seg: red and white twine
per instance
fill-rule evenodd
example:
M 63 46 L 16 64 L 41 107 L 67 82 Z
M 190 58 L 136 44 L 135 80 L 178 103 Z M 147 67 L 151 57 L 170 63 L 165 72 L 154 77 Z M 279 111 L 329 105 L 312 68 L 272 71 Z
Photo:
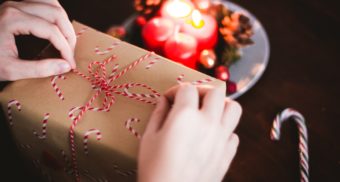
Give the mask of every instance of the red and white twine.
M 300 163 L 300 171 L 301 177 L 300 181 L 303 182 L 308 182 L 309 180 L 309 163 L 308 142 L 308 136 L 307 129 L 303 115 L 301 114 L 297 111 L 293 109 L 289 108 L 287 108 L 276 116 L 275 120 L 274 118 L 272 129 L 270 135 L 272 140 L 279 140 L 281 132 L 280 131 L 282 123 L 286 121 L 291 118 L 295 121 L 298 126 L 299 134 L 299 143 Z
M 82 73 L 77 70 L 72 71 L 90 82 L 94 90 L 94 94 L 84 106 L 76 107 L 72 108 L 69 113 L 69 117 L 73 121 L 69 131 L 70 137 L 71 155 L 72 165 L 76 181 L 80 181 L 79 172 L 77 162 L 77 158 L 75 138 L 75 128 L 86 112 L 91 111 L 102 111 L 107 112 L 111 109 L 109 108 L 116 102 L 115 95 L 119 95 L 149 104 L 155 103 L 156 99 L 161 95 L 150 87 L 144 84 L 134 83 L 127 83 L 119 85 L 111 85 L 111 83 L 118 79 L 133 69 L 139 64 L 144 61 L 151 59 L 154 53 L 150 52 L 130 64 L 120 71 L 118 71 L 118 65 L 114 65 L 113 69 L 108 76 L 106 72 L 106 65 L 115 60 L 116 56 L 111 56 L 102 62 L 95 61 L 89 64 L 88 68 L 89 76 Z M 143 88 L 152 93 L 149 94 L 135 94 L 131 93 L 127 90 L 132 87 L 138 87 L 138 86 Z M 92 107 L 93 102 L 101 95 L 105 96 L 101 107 L 96 108 Z
M 207 83 L 214 81 L 213 80 L 209 78 L 203 78 L 205 79 L 198 80 L 191 82 L 190 83 L 190 84 L 195 85 L 199 85 Z M 178 79 L 176 79 L 179 84 L 182 84 L 184 81 L 183 82 L 184 78 L 184 74 L 180 74 L 177 78 Z
M 135 130 L 132 126 L 133 123 L 137 123 L 141 121 L 137 118 L 132 118 L 128 119 L 125 123 L 125 126 L 131 134 L 135 136 L 137 139 L 141 139 L 142 136 Z
M 56 81 L 57 79 L 61 79 L 65 80 L 67 78 L 63 75 L 57 75 L 51 78 L 51 84 L 58 97 L 60 100 L 64 100 L 64 97 L 59 87 L 57 86 Z
M 12 110 L 12 106 L 15 105 L 18 111 L 21 111 L 21 106 L 20 102 L 14 99 L 15 100 L 10 100 L 7 105 L 7 113 L 8 119 L 10 126 L 13 126 L 13 121 Z
M 37 131 L 34 130 L 33 133 L 37 138 L 42 139 L 46 139 L 47 137 L 47 125 L 50 114 L 48 113 L 47 112 L 44 116 L 43 120 L 42 121 L 42 131 L 40 136 L 37 132 Z
M 114 48 L 120 44 L 120 41 L 116 41 L 114 42 L 107 48 L 101 51 L 99 48 L 99 46 L 96 46 L 94 49 L 95 53 L 98 55 L 104 55 L 108 53 L 114 49 Z
M 87 131 L 84 135 L 83 141 L 84 147 L 84 152 L 87 156 L 89 152 L 88 149 L 89 151 L 88 146 L 88 141 L 89 135 L 94 134 L 96 134 L 96 138 L 97 140 L 101 140 L 102 136 L 100 130 L 96 129 L 91 129 Z

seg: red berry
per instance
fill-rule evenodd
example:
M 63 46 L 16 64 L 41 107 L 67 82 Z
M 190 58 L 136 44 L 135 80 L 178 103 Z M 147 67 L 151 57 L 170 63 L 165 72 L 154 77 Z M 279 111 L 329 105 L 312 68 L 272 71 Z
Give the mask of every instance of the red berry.
M 135 20 L 136 24 L 142 27 L 146 24 L 147 21 L 146 20 L 144 16 L 137 16 Z
M 227 81 L 227 94 L 229 95 L 234 93 L 237 92 L 237 86 L 235 82 L 231 81 Z
M 215 70 L 215 74 L 216 78 L 217 78 L 223 81 L 228 81 L 230 77 L 230 74 L 228 68 L 226 66 L 220 65 L 222 66 L 218 66 Z

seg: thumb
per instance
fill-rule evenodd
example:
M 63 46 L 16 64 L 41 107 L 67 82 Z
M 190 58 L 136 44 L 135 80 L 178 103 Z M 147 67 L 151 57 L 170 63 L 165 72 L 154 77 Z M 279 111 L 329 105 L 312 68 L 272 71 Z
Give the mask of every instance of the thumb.
M 152 132 L 150 133 L 156 132 L 161 129 L 165 119 L 170 109 L 170 106 L 167 100 L 164 96 L 161 96 L 159 99 L 158 103 L 151 116 L 149 122 L 145 131 L 145 133 L 147 133 Z
M 7 66 L 10 68 L 6 69 L 11 71 L 8 71 L 8 80 L 14 81 L 15 80 L 30 78 L 35 78 L 46 77 L 54 75 L 56 75 L 68 72 L 72 69 L 69 63 L 62 59 L 47 59 L 35 61 L 27 60 L 22 60 L 16 59 L 11 61 L 11 63 Z

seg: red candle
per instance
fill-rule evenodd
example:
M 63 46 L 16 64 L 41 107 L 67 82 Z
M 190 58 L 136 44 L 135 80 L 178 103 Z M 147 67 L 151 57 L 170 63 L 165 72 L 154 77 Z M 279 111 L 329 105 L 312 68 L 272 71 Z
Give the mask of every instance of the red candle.
M 198 10 L 194 10 L 192 14 L 192 19 L 187 21 L 182 25 L 181 30 L 184 32 L 193 36 L 197 39 L 198 45 L 198 49 L 199 51 L 205 49 L 211 49 L 216 45 L 218 34 L 218 26 L 216 20 L 211 16 L 209 16 L 204 14 L 202 15 Z
M 175 25 L 172 20 L 165 18 L 157 17 L 152 19 L 147 23 L 145 24 L 142 31 L 142 35 L 145 46 L 148 49 L 154 51 L 158 53 L 161 53 L 163 47 L 166 41 L 167 40 L 173 35 L 175 27 Z
M 181 63 L 186 66 L 191 68 L 196 69 L 197 51 L 197 42 L 195 38 L 193 36 L 181 33 L 176 33 L 176 34 L 167 40 L 164 47 L 164 53 L 166 57 L 174 61 Z

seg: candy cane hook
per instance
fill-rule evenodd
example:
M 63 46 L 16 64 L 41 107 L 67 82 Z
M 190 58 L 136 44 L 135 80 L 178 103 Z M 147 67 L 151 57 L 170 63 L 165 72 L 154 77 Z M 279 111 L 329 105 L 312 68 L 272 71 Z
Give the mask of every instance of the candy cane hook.
M 33 130 L 33 134 L 40 139 L 46 139 L 47 137 L 47 124 L 50 114 L 48 113 L 47 112 L 44 116 L 43 120 L 42 121 L 42 132 L 40 136 L 35 130 Z
M 205 78 L 205 79 L 198 80 L 191 82 L 189 82 L 193 85 L 200 85 L 206 83 L 212 82 L 213 80 L 209 78 Z M 184 78 L 184 74 L 180 74 L 177 78 L 178 79 L 176 79 L 179 84 L 183 83 Z
M 104 55 L 108 53 L 114 49 L 114 47 L 118 46 L 120 42 L 121 41 L 118 41 L 114 42 L 107 48 L 102 51 L 101 51 L 97 45 L 94 49 L 94 50 L 97 55 Z
M 152 59 L 151 60 L 145 68 L 148 69 L 149 69 L 154 65 L 161 59 L 157 57 Z
M 7 114 L 10 126 L 13 126 L 13 121 L 12 110 L 12 106 L 14 105 L 16 106 L 18 111 L 21 111 L 21 105 L 19 101 L 15 100 L 11 100 L 8 102 L 7 109 Z
M 129 119 L 125 122 L 125 126 L 129 131 L 131 133 L 136 137 L 139 139 L 141 139 L 141 135 L 131 126 L 133 125 L 131 124 L 136 123 L 141 121 L 137 118 L 131 118 Z
M 89 28 L 85 27 L 84 27 L 80 29 L 81 30 L 76 33 L 76 37 L 78 38 L 85 32 L 87 32 L 85 31 Z
M 274 118 L 272 129 L 270 135 L 272 140 L 279 140 L 280 138 L 280 131 L 282 123 L 291 118 L 297 123 L 299 131 L 299 141 L 300 163 L 300 169 L 301 177 L 300 181 L 303 182 L 308 182 L 309 180 L 309 167 L 308 140 L 308 135 L 304 117 L 297 111 L 293 109 L 289 108 L 287 109 L 286 109 L 276 116 L 275 120 Z
M 102 136 L 100 130 L 96 129 L 91 129 L 89 130 L 85 133 L 83 141 L 84 147 L 84 151 L 87 156 L 88 154 L 88 142 L 89 134 L 90 136 L 93 132 L 94 133 L 96 134 L 96 138 L 97 140 L 101 140 Z
M 51 84 L 56 93 L 60 100 L 64 100 L 64 97 L 59 87 L 57 86 L 56 81 L 57 79 L 61 79 L 65 80 L 67 78 L 63 75 L 57 75 L 51 78 Z

